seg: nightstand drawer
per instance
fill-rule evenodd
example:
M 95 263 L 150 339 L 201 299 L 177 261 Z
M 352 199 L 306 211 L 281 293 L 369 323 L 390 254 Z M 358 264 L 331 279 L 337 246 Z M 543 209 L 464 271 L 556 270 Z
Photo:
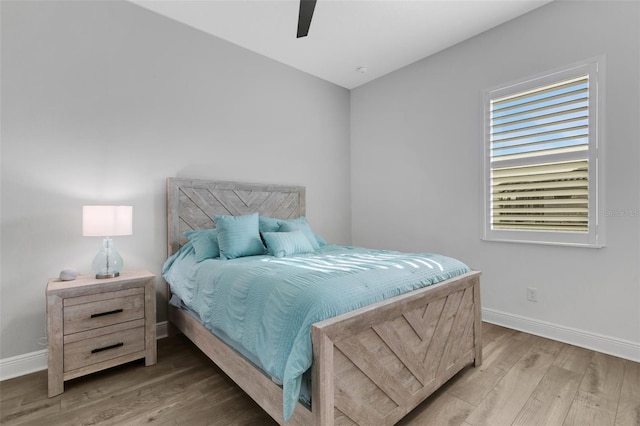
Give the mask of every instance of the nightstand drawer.
M 63 318 L 64 335 L 85 331 L 142 318 L 145 316 L 144 297 L 144 288 L 139 287 L 120 291 L 102 293 L 86 296 L 64 299 Z
M 64 348 L 64 373 L 70 371 L 115 358 L 132 353 L 145 351 L 145 330 L 143 321 L 131 321 L 133 322 L 108 327 L 102 330 L 105 334 L 80 340 L 65 343 Z M 132 328 L 121 330 L 126 326 L 131 326 Z M 94 334 L 91 332 L 85 332 L 88 334 Z

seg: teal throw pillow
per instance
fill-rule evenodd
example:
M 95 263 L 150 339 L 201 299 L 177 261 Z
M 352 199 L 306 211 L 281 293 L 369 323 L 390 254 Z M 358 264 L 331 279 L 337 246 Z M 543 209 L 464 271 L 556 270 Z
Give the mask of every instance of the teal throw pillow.
M 268 254 L 277 257 L 282 257 L 315 252 L 308 239 L 302 231 L 296 230 L 298 231 L 286 232 L 265 232 L 261 234 L 266 242 Z
M 277 232 L 281 224 L 285 220 L 280 219 L 263 216 L 259 216 L 259 229 L 261 233 L 266 232 Z
M 279 231 L 284 232 L 301 231 L 305 236 L 308 240 L 314 250 L 316 250 L 320 248 L 318 241 L 309 224 L 305 221 L 295 220 L 297 221 L 286 221 L 280 225 Z
M 215 229 L 209 229 L 205 230 L 186 231 L 184 234 L 192 244 L 195 252 L 195 257 L 197 262 L 200 262 L 206 259 L 216 258 L 220 256 L 220 252 L 218 243 L 217 230 Z
M 220 255 L 220 259 L 232 259 L 240 257 L 256 255 L 261 255 L 265 253 L 265 249 L 260 237 L 259 228 L 258 213 L 248 215 L 238 216 L 217 215 L 214 217 L 216 225 Z

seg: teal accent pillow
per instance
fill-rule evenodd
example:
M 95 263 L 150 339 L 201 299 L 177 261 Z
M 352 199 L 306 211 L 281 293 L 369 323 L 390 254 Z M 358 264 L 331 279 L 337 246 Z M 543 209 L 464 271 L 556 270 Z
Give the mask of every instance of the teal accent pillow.
M 261 233 L 266 232 L 277 232 L 281 224 L 285 220 L 280 219 L 263 216 L 259 216 L 259 229 Z
M 259 226 L 258 213 L 254 213 L 249 215 L 238 216 L 216 215 L 214 218 L 218 235 L 218 241 L 221 259 L 232 259 L 240 257 L 256 255 L 261 255 L 265 253 L 265 249 L 260 237 Z
M 216 258 L 220 256 L 220 253 L 217 234 L 217 229 L 208 229 L 204 230 L 186 231 L 184 234 L 192 244 L 195 254 L 196 262 L 200 262 L 206 259 Z
M 327 244 L 324 239 L 312 231 L 305 217 L 303 216 L 293 219 L 280 219 L 263 216 L 259 216 L 259 227 L 261 233 L 268 232 L 274 232 L 279 231 L 284 232 L 288 229 L 293 229 L 295 225 L 299 225 L 307 234 L 313 246 L 316 247 L 322 246 Z M 289 224 L 283 229 L 279 228 L 284 224 Z M 311 236 L 308 232 L 312 233 L 313 237 L 312 239 Z
M 290 221 L 286 221 L 280 225 L 279 231 L 284 232 L 301 231 L 308 240 L 313 249 L 316 250 L 320 248 L 318 241 L 310 226 L 306 221 L 296 220 L 292 220 Z
M 268 255 L 269 254 L 276 257 L 282 257 L 315 252 L 309 241 L 302 231 L 296 230 L 298 231 L 286 232 L 265 232 L 261 234 L 266 242 Z
M 321 246 L 328 244 L 327 243 L 323 238 L 314 232 L 313 231 L 304 216 L 301 216 L 301 217 L 294 219 L 285 220 L 285 222 L 294 223 L 301 223 L 309 227 L 309 230 L 316 240 L 320 247 Z

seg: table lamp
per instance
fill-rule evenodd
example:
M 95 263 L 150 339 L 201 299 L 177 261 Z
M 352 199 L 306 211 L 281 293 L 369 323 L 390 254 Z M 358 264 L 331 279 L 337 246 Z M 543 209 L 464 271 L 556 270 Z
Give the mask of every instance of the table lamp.
M 117 277 L 122 269 L 123 263 L 122 258 L 113 245 L 113 240 L 109 237 L 116 236 L 132 235 L 132 206 L 90 205 L 92 206 L 83 206 L 83 236 L 97 236 L 104 237 L 101 249 L 95 257 L 92 263 L 92 269 L 97 279 Z

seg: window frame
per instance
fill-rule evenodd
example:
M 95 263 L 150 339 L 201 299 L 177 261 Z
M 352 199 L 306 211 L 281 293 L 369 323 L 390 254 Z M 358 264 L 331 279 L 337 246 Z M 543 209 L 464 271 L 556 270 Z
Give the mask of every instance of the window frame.
M 603 191 L 604 185 L 604 157 L 603 140 L 604 118 L 604 65 L 605 59 L 603 55 L 571 65 L 489 89 L 483 90 L 483 133 L 484 137 L 483 158 L 483 231 L 482 240 L 487 241 L 560 245 L 600 248 L 605 246 L 605 203 Z M 491 154 L 491 101 L 571 79 L 585 75 L 589 75 L 589 125 L 587 158 L 589 162 L 588 175 L 588 232 L 492 229 Z M 555 154 L 538 157 L 539 161 L 531 164 L 539 164 L 572 159 L 571 154 Z

